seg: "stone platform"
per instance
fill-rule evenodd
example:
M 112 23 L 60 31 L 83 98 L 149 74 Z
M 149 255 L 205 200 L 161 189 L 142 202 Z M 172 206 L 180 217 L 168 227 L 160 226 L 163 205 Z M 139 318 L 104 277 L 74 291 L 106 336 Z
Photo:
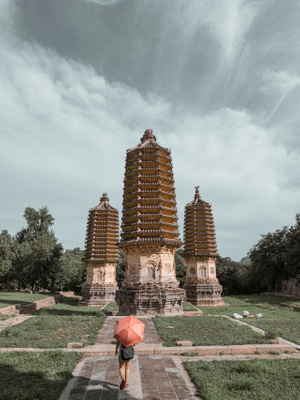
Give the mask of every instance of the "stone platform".
M 110 303 L 115 301 L 115 294 L 118 287 L 117 285 L 111 285 L 107 286 L 103 285 L 88 285 L 85 283 L 82 287 L 82 298 L 77 305 L 84 306 L 99 306 Z
M 186 299 L 185 290 L 178 288 L 165 289 L 164 287 L 155 289 L 150 288 L 138 289 L 123 288 L 116 291 L 116 301 L 119 307 L 119 311 L 118 315 L 122 316 L 131 315 L 135 315 L 139 316 L 146 315 L 157 315 L 164 316 L 183 315 L 183 305 Z
M 222 285 L 218 284 L 208 284 L 192 283 L 188 283 L 183 286 L 186 292 L 187 301 L 196 306 L 217 306 L 224 305 L 224 302 L 221 296 L 222 290 Z

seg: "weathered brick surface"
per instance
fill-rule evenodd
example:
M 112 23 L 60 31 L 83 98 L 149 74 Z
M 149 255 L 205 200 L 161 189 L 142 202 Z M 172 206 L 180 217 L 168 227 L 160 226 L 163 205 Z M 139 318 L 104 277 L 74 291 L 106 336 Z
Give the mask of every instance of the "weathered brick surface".
M 0 308 L 0 315 L 9 315 L 22 314 L 29 313 L 44 307 L 52 306 L 60 302 L 61 298 L 61 295 L 55 295 L 55 296 L 42 299 L 34 301 L 32 304 L 26 305 L 25 304 L 22 308 L 19 304 L 8 306 L 9 307 Z
M 60 302 L 61 300 L 61 295 L 55 295 L 55 296 L 42 299 L 34 301 L 33 303 L 25 306 L 20 309 L 20 312 L 21 314 L 28 313 L 32 312 L 41 308 L 46 307 L 52 306 Z
M 14 305 L 10 305 L 12 306 L 8 306 L 6 307 L 0 308 L 0 315 L 12 315 L 19 314 L 19 309 Z
M 123 391 L 119 390 L 120 381 L 119 372 L 118 357 L 100 358 L 90 358 L 86 359 L 79 373 L 74 385 L 69 394 L 64 400 L 75 400 L 79 399 L 118 400 L 132 399 L 141 400 L 190 400 L 195 399 L 192 394 L 176 365 L 171 357 L 153 356 L 137 356 L 131 363 L 131 370 L 129 382 L 129 388 Z
M 232 355 L 245 354 L 254 354 L 256 350 L 256 346 L 254 345 L 232 345 L 231 348 L 231 353 Z

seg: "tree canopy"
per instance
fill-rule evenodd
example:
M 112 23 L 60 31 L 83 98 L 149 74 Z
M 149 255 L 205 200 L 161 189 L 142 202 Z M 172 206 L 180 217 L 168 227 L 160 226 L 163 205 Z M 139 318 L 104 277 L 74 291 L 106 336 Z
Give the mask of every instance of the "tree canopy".
M 251 260 L 253 273 L 255 275 L 256 283 L 260 291 L 267 290 L 280 289 L 282 280 L 286 280 L 291 278 L 295 278 L 300 272 L 300 214 L 296 214 L 296 224 L 289 228 L 286 226 L 273 232 L 262 236 L 260 240 L 252 248 L 249 252 L 249 256 Z

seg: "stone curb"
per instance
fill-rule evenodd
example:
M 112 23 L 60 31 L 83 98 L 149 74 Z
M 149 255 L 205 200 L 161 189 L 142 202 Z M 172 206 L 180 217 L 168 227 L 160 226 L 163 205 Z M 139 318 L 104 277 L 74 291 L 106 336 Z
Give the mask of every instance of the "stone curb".
M 194 356 L 198 356 L 243 355 L 268 354 L 271 352 L 279 352 L 281 353 L 288 352 L 289 354 L 296 353 L 297 350 L 295 346 L 288 344 L 274 344 L 242 345 L 218 346 L 212 346 L 164 347 L 161 345 L 153 344 L 136 346 L 135 353 L 139 355 L 186 355 L 190 354 Z M 96 345 L 88 347 L 73 349 L 68 348 L 50 349 L 26 348 L 1 348 L 0 353 L 5 353 L 17 351 L 38 352 L 56 351 L 73 352 L 81 353 L 85 357 L 115 356 L 115 345 Z
M 201 361 L 212 361 L 235 360 L 241 360 L 264 359 L 289 359 L 291 358 L 296 359 L 300 359 L 300 354 L 298 351 L 297 353 L 289 354 L 284 354 L 276 355 L 272 354 L 248 355 L 233 355 L 211 356 L 179 356 L 181 362 L 185 362 L 186 361 L 190 362 Z
M 9 318 L 3 321 L 0 321 L 0 332 L 5 329 L 12 326 L 19 324 L 30 318 L 34 318 L 36 316 L 26 315 L 17 315 L 17 316 Z

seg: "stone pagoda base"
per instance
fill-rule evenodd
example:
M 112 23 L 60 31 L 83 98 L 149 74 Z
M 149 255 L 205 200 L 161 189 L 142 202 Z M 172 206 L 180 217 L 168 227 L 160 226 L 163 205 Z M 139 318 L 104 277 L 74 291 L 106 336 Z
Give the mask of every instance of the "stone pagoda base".
M 119 306 L 119 311 L 118 315 L 122 316 L 129 315 L 154 315 L 158 314 L 162 316 L 183 315 L 183 305 L 186 299 L 185 289 L 177 288 L 159 287 L 157 284 L 156 286 L 144 284 L 134 288 L 132 287 L 127 287 L 117 290 L 116 295 L 116 301 Z
M 220 306 L 225 304 L 221 296 L 222 290 L 222 285 L 218 284 L 202 284 L 188 283 L 183 286 L 186 292 L 187 301 L 196 306 Z
M 115 296 L 118 286 L 116 285 L 106 286 L 108 285 L 90 285 L 84 284 L 81 290 L 82 294 L 82 298 L 78 304 L 82 306 L 100 306 L 115 301 Z

